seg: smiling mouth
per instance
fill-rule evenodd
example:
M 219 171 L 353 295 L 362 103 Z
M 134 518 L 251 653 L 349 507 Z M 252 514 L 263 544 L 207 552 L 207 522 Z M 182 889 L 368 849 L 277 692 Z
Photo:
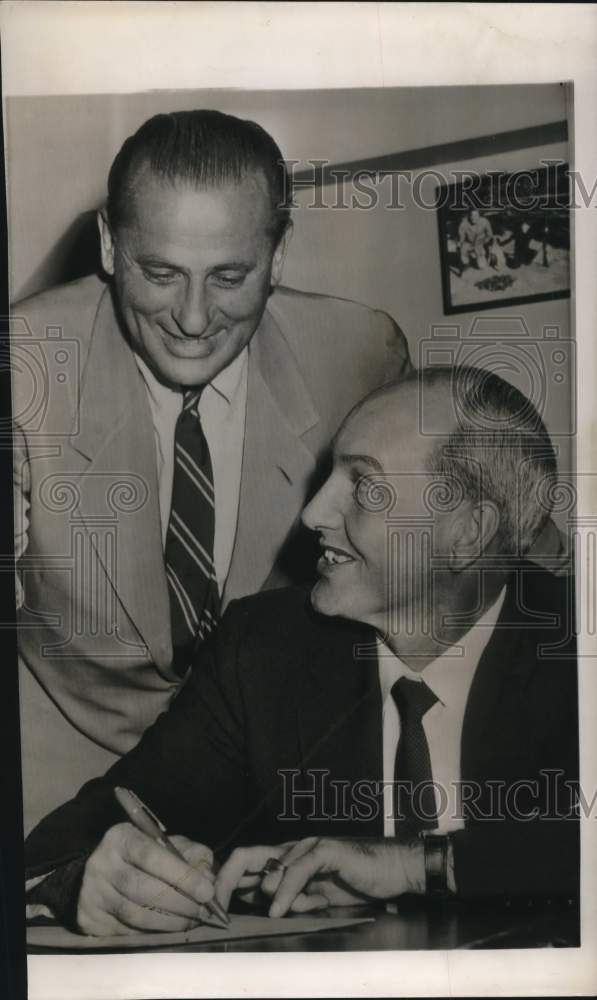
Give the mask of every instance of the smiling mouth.
M 344 564 L 355 561 L 351 555 L 342 549 L 336 547 L 325 545 L 323 548 L 322 560 L 326 566 L 332 566 Z
M 221 342 L 219 334 L 223 333 L 224 328 L 219 328 L 209 335 L 203 334 L 196 336 L 178 335 L 165 330 L 163 343 L 166 349 L 171 356 L 177 359 L 196 361 L 207 359 L 217 350 Z
M 164 332 L 172 339 L 180 343 L 194 343 L 209 340 L 216 336 L 225 329 L 221 327 L 208 334 L 203 333 L 198 335 L 178 334 L 172 332 L 163 327 Z

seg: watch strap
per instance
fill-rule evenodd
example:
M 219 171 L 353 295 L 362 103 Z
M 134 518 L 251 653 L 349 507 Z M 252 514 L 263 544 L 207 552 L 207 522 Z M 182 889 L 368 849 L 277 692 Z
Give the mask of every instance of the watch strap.
M 445 897 L 451 894 L 448 883 L 448 862 L 450 846 L 450 836 L 429 834 L 423 837 L 424 845 L 425 877 L 425 890 L 427 896 L 436 897 Z

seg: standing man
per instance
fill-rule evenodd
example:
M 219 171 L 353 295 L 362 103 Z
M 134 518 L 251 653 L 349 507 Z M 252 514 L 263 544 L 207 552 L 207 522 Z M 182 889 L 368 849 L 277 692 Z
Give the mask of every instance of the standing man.
M 493 232 L 490 221 L 481 215 L 477 209 L 470 209 L 460 223 L 458 230 L 458 240 L 460 257 L 463 268 L 467 268 L 471 264 L 478 269 L 488 266 L 488 252 L 493 243 Z
M 105 280 L 92 275 L 14 306 L 13 396 L 16 492 L 22 747 L 26 828 L 72 794 L 81 783 L 99 773 L 130 748 L 177 692 L 194 646 L 216 623 L 221 609 L 233 598 L 301 578 L 294 530 L 322 458 L 343 414 L 367 391 L 406 372 L 410 365 L 405 338 L 390 317 L 355 303 L 278 288 L 291 229 L 287 180 L 281 153 L 274 141 L 259 125 L 211 110 L 155 115 L 124 143 L 109 172 L 107 207 L 98 215 Z M 35 381 L 35 358 L 44 377 Z

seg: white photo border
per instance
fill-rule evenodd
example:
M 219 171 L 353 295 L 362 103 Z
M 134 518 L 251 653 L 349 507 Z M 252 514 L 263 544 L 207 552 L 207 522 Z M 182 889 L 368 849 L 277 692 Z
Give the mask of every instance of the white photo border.
M 356 3 L 122 3 L 6 2 L 0 8 L 4 96 L 206 88 L 289 89 L 574 81 L 574 166 L 594 179 L 597 149 L 594 107 L 597 90 L 597 8 L 592 4 Z M 93 956 L 29 956 L 29 1000 L 144 998 L 339 996 L 428 996 L 587 995 L 594 992 L 597 889 L 595 817 L 583 821 L 582 948 L 481 952 L 378 952 L 354 954 L 160 954 Z M 595 207 L 575 211 L 575 279 L 571 302 L 576 315 L 579 415 L 578 470 L 593 471 L 597 432 L 595 404 L 597 292 L 595 285 Z M 583 636 L 580 647 L 581 733 L 582 779 L 590 789 L 597 787 L 597 755 L 594 713 L 596 688 L 594 640 Z M 579 494 L 579 512 L 595 510 L 596 497 Z

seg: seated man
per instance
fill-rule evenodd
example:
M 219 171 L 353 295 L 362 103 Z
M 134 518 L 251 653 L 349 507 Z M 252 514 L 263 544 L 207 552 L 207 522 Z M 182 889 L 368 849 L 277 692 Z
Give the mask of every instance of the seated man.
M 578 746 L 575 644 L 569 618 L 571 580 L 551 575 L 522 559 L 547 520 L 557 465 L 548 435 L 534 407 L 511 385 L 481 369 L 445 367 L 415 372 L 366 398 L 347 417 L 336 437 L 332 473 L 303 513 L 305 523 L 320 535 L 322 551 L 315 588 L 266 592 L 233 603 L 185 688 L 130 753 L 39 824 L 27 842 L 28 875 L 44 878 L 29 896 L 87 934 L 126 933 L 132 928 L 177 930 L 203 918 L 205 902 L 214 895 L 227 908 L 234 890 L 269 894 L 273 916 L 349 901 L 394 898 L 403 893 L 455 893 L 462 897 L 575 896 L 578 886 L 578 826 L 575 815 Z M 125 820 L 114 793 L 116 785 L 132 789 L 165 824 L 190 863 L 177 859 Z M 213 854 L 221 866 L 216 879 L 204 862 Z M 428 432 L 418 431 L 422 406 Z

